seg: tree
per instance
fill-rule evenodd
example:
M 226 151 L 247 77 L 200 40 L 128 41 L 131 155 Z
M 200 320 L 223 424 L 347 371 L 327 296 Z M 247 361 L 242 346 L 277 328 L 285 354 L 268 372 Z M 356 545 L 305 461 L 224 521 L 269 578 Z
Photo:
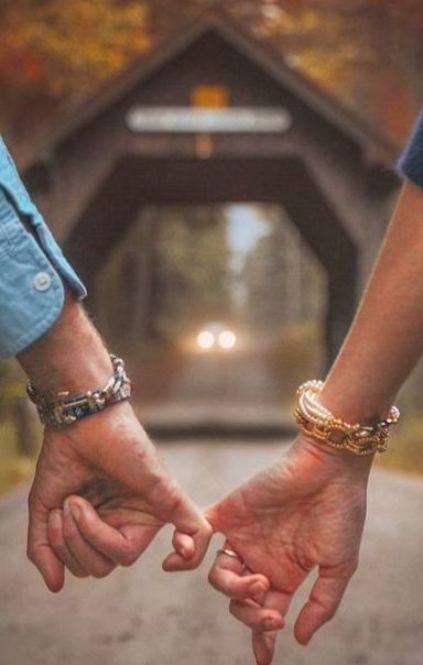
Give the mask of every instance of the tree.
M 31 132 L 39 121 L 56 114 L 68 105 L 82 100 L 97 86 L 120 70 L 134 57 L 151 46 L 150 18 L 147 5 L 136 0 L 63 0 L 59 3 L 54 0 L 21 0 L 13 2 L 6 0 L 2 5 L 2 19 L 0 27 L 0 85 L 2 93 L 3 122 L 9 121 L 9 131 L 19 133 L 29 126 Z M 28 98 L 32 103 L 28 107 Z
M 199 9 L 214 3 L 207 0 L 143 0 L 3 0 L 0 30 L 0 93 L 2 97 L 0 116 L 2 131 L 17 142 L 25 143 L 35 132 L 50 129 L 51 122 L 98 90 L 102 83 L 122 71 L 133 59 L 161 42 L 165 43 L 168 35 L 186 23 Z M 277 54 L 315 80 L 339 99 L 396 139 L 403 140 L 420 105 L 423 92 L 423 82 L 420 74 L 423 64 L 423 3 L 419 0 L 289 0 L 226 0 L 223 6 L 241 21 L 255 37 L 269 43 Z
M 129 335 L 134 340 L 146 337 L 171 339 L 186 335 L 208 321 L 225 319 L 230 312 L 228 261 L 228 250 L 226 242 L 226 220 L 221 208 L 204 206 L 176 207 L 150 208 L 143 211 L 139 220 L 115 248 L 97 279 L 100 308 L 100 327 L 114 338 L 123 338 Z
M 261 238 L 247 260 L 243 273 L 247 291 L 246 315 L 250 323 L 265 330 L 276 329 L 316 320 L 321 317 L 325 299 L 325 284 L 322 270 L 314 256 L 302 240 L 297 230 L 281 208 L 266 206 L 262 213 L 270 222 L 269 234 Z
M 229 278 L 228 267 L 229 252 L 226 241 L 226 220 L 220 207 L 196 207 L 189 208 L 175 208 L 163 209 L 160 216 L 159 255 L 159 273 L 160 295 L 159 318 L 162 331 L 179 331 L 185 334 L 189 330 L 198 327 L 211 320 L 224 320 L 230 314 Z

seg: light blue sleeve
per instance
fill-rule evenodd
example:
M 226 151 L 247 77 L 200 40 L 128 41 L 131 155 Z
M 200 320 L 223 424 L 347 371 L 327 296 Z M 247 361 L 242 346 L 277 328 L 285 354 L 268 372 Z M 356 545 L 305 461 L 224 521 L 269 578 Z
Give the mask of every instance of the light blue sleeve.
M 65 257 L 54 239 L 43 218 L 30 198 L 28 193 L 20 178 L 13 161 L 3 141 L 0 136 L 0 357 L 10 357 L 17 354 L 47 331 L 60 315 L 64 300 L 64 283 L 72 290 L 79 300 L 87 296 L 85 287 Z
M 423 111 L 415 125 L 412 133 L 407 145 L 404 150 L 398 162 L 397 167 L 400 174 L 407 177 L 417 185 L 423 188 Z

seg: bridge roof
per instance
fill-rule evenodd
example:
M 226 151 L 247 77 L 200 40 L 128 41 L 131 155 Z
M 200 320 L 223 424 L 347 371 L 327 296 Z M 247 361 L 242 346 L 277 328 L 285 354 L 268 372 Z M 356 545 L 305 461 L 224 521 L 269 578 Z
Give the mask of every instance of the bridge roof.
M 128 68 L 111 79 L 90 99 L 63 121 L 51 135 L 49 141 L 38 150 L 38 159 L 29 162 L 39 161 L 40 154 L 48 157 L 69 140 L 79 131 L 95 121 L 97 117 L 111 108 L 135 88 L 150 80 L 163 67 L 210 32 L 216 32 L 244 57 L 253 62 L 275 82 L 298 98 L 311 109 L 335 127 L 347 138 L 359 145 L 368 161 L 391 165 L 398 151 L 398 146 L 388 137 L 344 105 L 333 95 L 329 93 L 296 68 L 291 65 L 288 57 L 283 57 L 270 45 L 256 38 L 219 4 L 200 12 L 181 29 L 172 35 L 160 40 L 156 47 L 146 56 L 140 56 L 133 61 Z

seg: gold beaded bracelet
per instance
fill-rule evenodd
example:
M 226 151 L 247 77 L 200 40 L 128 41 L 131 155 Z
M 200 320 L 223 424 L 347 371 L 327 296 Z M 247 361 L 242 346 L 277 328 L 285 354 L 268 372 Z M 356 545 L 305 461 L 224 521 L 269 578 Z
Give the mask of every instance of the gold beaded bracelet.
M 335 417 L 329 410 L 319 403 L 318 397 L 324 385 L 322 381 L 312 380 L 303 384 L 298 388 L 297 393 L 299 398 L 297 407 L 294 413 L 297 424 L 304 433 L 338 450 L 346 450 L 360 456 L 372 455 L 376 452 L 383 452 L 387 449 L 390 426 L 398 422 L 400 415 L 399 408 L 392 406 L 386 418 L 373 425 L 351 424 Z

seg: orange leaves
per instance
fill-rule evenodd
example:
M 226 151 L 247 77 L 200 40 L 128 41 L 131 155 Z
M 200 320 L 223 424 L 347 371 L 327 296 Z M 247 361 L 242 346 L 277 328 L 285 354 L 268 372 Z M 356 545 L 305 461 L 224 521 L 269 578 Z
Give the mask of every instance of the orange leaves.
M 69 0 L 38 2 L 27 0 L 7 8 L 0 29 L 0 77 L 24 84 L 42 80 L 52 94 L 70 95 L 76 92 L 80 93 L 97 81 L 102 80 L 120 68 L 132 57 L 150 46 L 148 8 L 138 1 L 122 2 L 115 0 Z

